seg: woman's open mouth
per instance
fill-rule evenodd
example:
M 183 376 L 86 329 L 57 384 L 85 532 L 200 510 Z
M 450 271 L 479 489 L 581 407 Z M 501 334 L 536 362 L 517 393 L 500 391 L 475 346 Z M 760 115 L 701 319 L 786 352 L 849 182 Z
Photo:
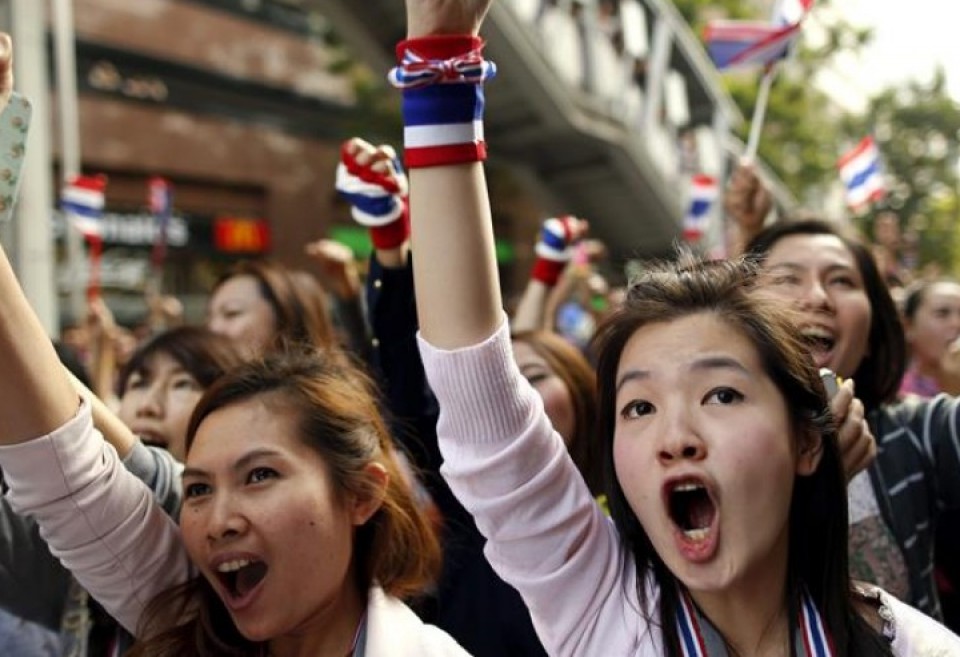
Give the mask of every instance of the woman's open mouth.
M 802 329 L 801 333 L 818 367 L 830 367 L 830 358 L 836 345 L 836 336 L 831 332 L 821 327 L 813 326 L 809 326 Z
M 248 558 L 238 558 L 222 562 L 215 567 L 216 576 L 225 594 L 224 602 L 233 610 L 238 610 L 250 604 L 268 572 L 268 567 L 264 561 Z
M 678 548 L 685 558 L 692 561 L 701 562 L 709 560 L 717 549 L 719 534 L 717 506 L 705 483 L 695 478 L 688 477 L 670 481 L 664 486 L 665 504 L 670 518 L 675 528 L 675 538 Z

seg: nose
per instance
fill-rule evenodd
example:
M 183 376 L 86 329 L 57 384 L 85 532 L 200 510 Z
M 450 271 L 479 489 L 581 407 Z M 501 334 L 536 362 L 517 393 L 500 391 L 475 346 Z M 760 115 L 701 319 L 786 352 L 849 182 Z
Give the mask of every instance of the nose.
M 698 432 L 681 413 L 675 418 L 665 430 L 658 453 L 658 459 L 663 466 L 678 462 L 689 461 L 699 461 L 706 457 L 707 452 L 705 444 Z
M 209 543 L 216 544 L 242 535 L 247 530 L 247 522 L 245 518 L 237 509 L 229 494 L 214 494 L 211 504 L 207 525 L 207 539 Z
M 208 319 L 206 324 L 208 329 L 212 332 L 221 335 L 226 335 L 226 328 L 224 319 L 219 315 L 215 314 L 211 314 Z
M 136 415 L 139 417 L 161 417 L 164 410 L 161 391 L 159 385 L 154 384 L 148 387 L 139 398 L 139 403 L 136 409 Z
M 801 309 L 830 311 L 833 307 L 832 301 L 821 281 L 817 277 L 812 277 L 804 287 L 799 301 Z

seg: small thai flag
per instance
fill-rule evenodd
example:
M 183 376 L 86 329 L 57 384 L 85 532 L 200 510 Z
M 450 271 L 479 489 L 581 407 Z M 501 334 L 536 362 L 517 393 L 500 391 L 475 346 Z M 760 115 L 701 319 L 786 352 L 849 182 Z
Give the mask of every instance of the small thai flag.
M 764 22 L 750 21 L 717 20 L 711 22 L 706 26 L 704 35 L 709 55 L 719 70 L 766 66 L 783 57 L 789 47 L 799 34 L 800 23 L 784 26 L 772 25 Z
M 853 149 L 842 155 L 838 162 L 838 166 L 841 179 L 844 185 L 847 204 L 853 209 L 859 209 L 868 204 L 882 199 L 885 195 L 885 189 L 880 154 L 872 137 L 868 135 L 858 143 Z
M 152 264 L 156 267 L 160 267 L 166 257 L 167 232 L 172 210 L 172 187 L 168 181 L 161 177 L 155 176 L 148 180 L 148 202 L 150 211 L 153 215 L 156 227 L 151 257 Z
M 690 200 L 687 212 L 684 218 L 683 229 L 683 235 L 686 240 L 691 241 L 699 240 L 704 234 L 709 223 L 712 208 L 719 195 L 719 187 L 715 178 L 702 174 L 693 176 L 691 183 Z
M 61 206 L 68 219 L 84 236 L 89 238 L 101 236 L 101 220 L 105 203 L 105 189 L 107 180 L 105 176 L 89 176 L 79 175 L 71 178 L 62 190 Z

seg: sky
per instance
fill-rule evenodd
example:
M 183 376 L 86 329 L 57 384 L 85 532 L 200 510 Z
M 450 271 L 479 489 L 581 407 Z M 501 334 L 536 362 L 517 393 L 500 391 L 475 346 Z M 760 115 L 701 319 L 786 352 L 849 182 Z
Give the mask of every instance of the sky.
M 855 25 L 874 29 L 874 39 L 859 57 L 845 57 L 821 77 L 822 86 L 844 106 L 855 111 L 862 108 L 866 97 L 890 85 L 912 80 L 930 81 L 938 63 L 946 70 L 949 93 L 960 103 L 960 50 L 957 46 L 955 9 L 952 0 L 832 0 L 829 11 L 838 13 Z M 803 38 L 816 39 L 816 26 L 812 25 Z M 826 11 L 825 7 L 814 11 Z

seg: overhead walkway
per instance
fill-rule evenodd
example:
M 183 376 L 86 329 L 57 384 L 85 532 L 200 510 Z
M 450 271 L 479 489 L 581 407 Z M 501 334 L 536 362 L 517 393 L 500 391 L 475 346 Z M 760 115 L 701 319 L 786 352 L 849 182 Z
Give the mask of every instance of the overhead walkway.
M 523 169 L 537 183 L 554 211 L 572 212 L 591 220 L 591 232 L 609 245 L 616 259 L 666 254 L 680 234 L 690 176 L 699 172 L 722 177 L 729 160 L 725 147 L 730 129 L 743 119 L 722 88 L 716 72 L 696 38 L 668 0 L 496 0 L 486 23 L 487 56 L 499 64 L 500 73 L 489 86 L 486 134 L 493 156 Z M 404 35 L 404 4 L 391 0 L 318 0 L 316 6 L 332 23 L 355 55 L 383 72 L 393 64 L 393 47 Z

